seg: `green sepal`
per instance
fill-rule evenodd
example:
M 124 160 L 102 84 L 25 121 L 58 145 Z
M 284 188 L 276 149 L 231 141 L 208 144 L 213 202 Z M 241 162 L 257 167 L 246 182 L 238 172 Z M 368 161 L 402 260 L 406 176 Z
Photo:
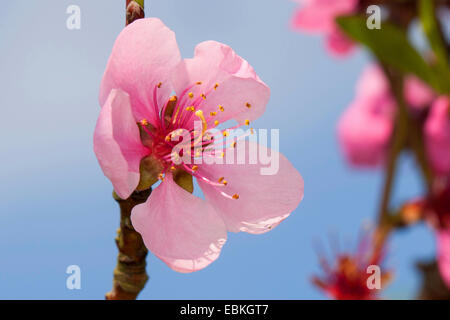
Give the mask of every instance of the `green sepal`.
M 140 181 L 136 190 L 141 191 L 145 190 L 149 188 L 159 180 L 158 178 L 163 168 L 163 167 L 159 160 L 158 160 L 152 156 L 147 156 L 141 160 L 140 165 Z
M 193 183 L 193 179 L 192 175 L 185 171 L 180 169 L 178 169 L 172 172 L 174 181 L 182 188 L 190 193 L 193 193 L 194 188 Z

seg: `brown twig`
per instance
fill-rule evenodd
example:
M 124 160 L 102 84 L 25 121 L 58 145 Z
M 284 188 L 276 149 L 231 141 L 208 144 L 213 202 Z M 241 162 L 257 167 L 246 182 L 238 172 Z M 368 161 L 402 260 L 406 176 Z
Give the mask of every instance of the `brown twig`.
M 396 169 L 399 156 L 404 149 L 407 143 L 408 123 L 408 117 L 403 95 L 403 77 L 387 67 L 381 64 L 386 75 L 389 80 L 392 92 L 396 98 L 398 107 L 397 109 L 395 125 L 393 137 L 390 148 L 386 165 L 385 178 L 380 206 L 378 214 L 377 229 L 374 240 L 375 249 L 381 249 L 389 234 L 392 228 L 391 217 L 389 207 L 395 180 Z
M 134 230 L 130 218 L 132 209 L 137 205 L 145 202 L 151 193 L 151 189 L 139 192 L 135 192 L 126 200 L 120 199 L 114 192 L 114 199 L 119 203 L 121 215 L 120 226 L 117 232 L 116 244 L 119 251 L 117 265 L 114 271 L 113 289 L 104 297 L 108 300 L 134 300 L 144 287 L 148 279 L 146 271 L 146 262 L 147 250 L 139 233 Z
M 151 193 L 151 188 L 140 192 L 135 191 L 128 199 L 121 199 L 114 191 L 113 196 L 120 206 L 120 227 L 117 232 L 116 244 L 119 251 L 116 268 L 114 270 L 113 289 L 104 296 L 108 300 L 134 300 L 143 289 L 148 279 L 146 271 L 146 262 L 147 250 L 139 233 L 135 231 L 131 223 L 131 211 L 137 205 L 145 202 Z M 126 26 L 137 19 L 144 18 L 143 0 L 139 1 L 142 5 L 133 0 L 126 0 Z

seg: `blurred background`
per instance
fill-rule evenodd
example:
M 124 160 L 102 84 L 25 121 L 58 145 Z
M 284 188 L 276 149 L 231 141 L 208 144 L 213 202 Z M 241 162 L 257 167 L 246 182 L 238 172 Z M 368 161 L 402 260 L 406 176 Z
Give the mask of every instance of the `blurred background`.
M 93 132 L 99 112 L 98 91 L 101 78 L 115 38 L 125 25 L 125 1 L 121 0 L 4 1 L 0 15 L 0 151 L 0 299 L 101 299 L 111 287 L 117 252 L 114 240 L 119 222 L 119 208 L 111 196 L 112 186 L 103 175 L 93 152 Z M 150 253 L 148 259 L 149 282 L 139 298 L 152 299 L 322 299 L 326 297 L 311 284 L 311 276 L 320 273 L 314 242 L 340 238 L 342 250 L 353 247 L 364 223 L 375 217 L 382 183 L 382 171 L 358 171 L 348 167 L 339 151 L 336 136 L 336 121 L 353 97 L 356 80 L 371 58 L 360 49 L 349 59 L 342 60 L 330 57 L 324 50 L 321 38 L 290 31 L 289 22 L 296 4 L 287 0 L 193 0 L 146 0 L 146 17 L 157 16 L 175 32 L 183 57 L 191 57 L 196 44 L 205 40 L 216 40 L 227 44 L 252 64 L 261 78 L 271 87 L 272 95 L 266 114 L 253 124 L 257 128 L 280 128 L 280 149 L 305 178 L 305 198 L 295 212 L 277 228 L 263 235 L 231 234 L 220 258 L 208 268 L 192 274 L 177 274 Z M 420 282 L 414 265 L 417 260 L 434 257 L 434 241 L 430 230 L 423 226 L 395 234 L 388 251 L 387 267 L 394 270 L 395 280 L 382 295 L 388 299 L 414 298 Z M 399 203 L 422 192 L 412 159 L 403 158 L 394 199 Z M 66 285 L 66 267 L 74 264 L 81 267 L 81 290 L 67 290 Z M 68 30 L 66 9 L 70 4 L 81 7 L 81 30 Z M 420 34 L 412 35 L 420 47 Z

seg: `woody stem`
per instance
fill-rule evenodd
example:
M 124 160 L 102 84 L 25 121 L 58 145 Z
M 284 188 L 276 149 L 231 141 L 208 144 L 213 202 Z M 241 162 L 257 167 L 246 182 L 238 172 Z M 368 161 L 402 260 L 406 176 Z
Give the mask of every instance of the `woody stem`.
M 394 132 L 389 152 L 386 166 L 384 187 L 380 206 L 378 216 L 377 231 L 375 241 L 375 250 L 380 249 L 383 245 L 392 228 L 391 218 L 389 208 L 392 192 L 394 187 L 394 183 L 397 166 L 398 158 L 401 153 L 407 144 L 408 138 L 409 123 L 408 114 L 404 100 L 403 93 L 403 79 L 402 75 L 395 72 L 395 71 L 383 66 L 384 71 L 389 81 L 392 92 L 397 102 L 397 111 Z
M 131 211 L 137 205 L 145 202 L 151 193 L 151 188 L 140 192 L 136 191 L 126 200 L 119 198 L 114 192 L 113 197 L 118 203 L 120 207 L 120 227 L 117 232 L 116 242 L 119 252 L 116 266 L 114 273 L 113 287 L 111 291 L 104 297 L 108 300 L 134 300 L 143 289 L 148 279 L 146 271 L 146 262 L 147 250 L 139 233 L 135 231 L 131 223 Z
M 113 195 L 120 207 L 120 227 L 117 232 L 116 244 L 119 251 L 116 268 L 114 270 L 113 286 L 112 290 L 105 295 L 106 300 L 134 300 L 143 289 L 148 279 L 146 271 L 146 262 L 147 250 L 139 233 L 135 231 L 131 223 L 131 211 L 137 205 L 145 202 L 151 193 L 151 188 L 140 192 L 136 191 L 127 199 L 121 199 L 114 191 Z M 126 26 L 137 19 L 144 17 L 144 0 L 126 0 Z

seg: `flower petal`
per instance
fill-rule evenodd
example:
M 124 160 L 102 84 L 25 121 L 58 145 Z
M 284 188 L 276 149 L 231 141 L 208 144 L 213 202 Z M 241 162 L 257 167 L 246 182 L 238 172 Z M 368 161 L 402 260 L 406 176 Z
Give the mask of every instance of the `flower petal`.
M 375 113 L 370 110 L 369 106 L 374 104 L 373 100 L 359 98 L 346 110 L 340 119 L 338 125 L 338 137 L 341 148 L 349 163 L 356 166 L 371 167 L 375 167 L 381 164 L 385 161 L 386 154 L 393 128 L 393 123 L 392 118 L 383 114 Z
M 292 27 L 303 31 L 314 32 L 329 32 L 335 27 L 335 18 L 340 15 L 350 13 L 357 7 L 357 0 L 305 0 L 303 6 L 296 11 L 291 22 Z
M 232 77 L 227 80 L 205 100 L 199 108 L 203 110 L 207 117 L 207 121 L 211 123 L 216 120 L 222 123 L 232 119 L 236 120 L 239 124 L 243 124 L 247 120 L 252 121 L 258 118 L 264 113 L 270 97 L 270 89 L 265 85 L 253 79 L 245 78 Z M 216 116 L 211 117 L 209 112 L 217 112 Z M 220 106 L 224 108 L 220 112 Z
M 371 64 L 366 67 L 358 80 L 356 91 L 356 98 L 366 98 L 382 96 L 390 95 L 390 86 L 388 80 L 380 66 L 376 64 Z
M 422 109 L 428 106 L 432 102 L 435 97 L 435 95 L 431 88 L 429 87 L 423 82 L 415 76 L 410 76 L 406 78 L 404 89 L 405 98 L 409 105 L 414 108 L 418 110 Z
M 167 175 L 165 180 L 152 193 L 146 203 L 137 206 L 133 209 L 131 218 L 133 226 L 142 236 L 145 244 L 148 249 L 162 260 L 171 268 L 179 272 L 193 272 L 204 268 L 214 261 L 219 257 L 221 249 L 227 238 L 226 228 L 223 222 L 211 205 L 181 188 L 174 182 L 171 175 Z
M 172 80 L 177 95 L 186 95 L 181 97 L 187 100 L 186 96 L 190 91 L 194 96 L 192 103 L 199 101 L 196 109 L 201 109 L 208 114 L 215 111 L 219 111 L 219 105 L 224 106 L 226 112 L 219 112 L 217 120 L 220 122 L 232 119 L 240 121 L 257 119 L 264 111 L 270 95 L 270 89 L 262 82 L 248 62 L 236 54 L 229 46 L 213 41 L 208 41 L 199 44 L 196 48 L 194 58 L 184 60 L 174 70 Z M 202 93 L 207 100 L 201 99 Z
M 426 121 L 424 130 L 425 136 L 427 154 L 430 162 L 434 170 L 439 174 L 450 176 L 450 118 L 449 114 L 450 110 L 450 99 L 444 96 L 437 99 L 433 104 L 428 117 Z
M 337 27 L 327 35 L 326 40 L 326 47 L 328 52 L 338 57 L 342 57 L 346 56 L 352 52 L 355 47 L 355 43 L 350 39 L 341 31 Z
M 161 81 L 162 85 L 157 91 L 157 98 L 159 109 L 163 105 L 173 89 L 167 80 L 172 70 L 181 60 L 180 54 L 174 33 L 169 29 L 157 18 L 150 18 L 146 19 L 140 19 L 127 26 L 119 35 L 115 43 L 104 74 L 100 91 L 100 104 L 103 105 L 112 89 L 121 89 L 129 94 L 134 115 L 137 121 L 145 117 L 150 121 L 154 121 L 154 110 L 153 95 L 154 89 Z
M 109 96 L 101 110 L 94 133 L 94 151 L 101 167 L 104 173 L 111 181 L 117 194 L 124 199 L 128 198 L 138 185 L 140 177 L 139 168 L 141 159 L 149 153 L 148 149 L 143 146 L 140 140 L 139 129 L 132 114 L 129 96 L 125 92 L 115 89 L 110 92 Z
M 222 177 L 226 178 L 227 186 L 214 187 L 198 178 L 199 185 L 202 189 L 207 201 L 211 203 L 220 214 L 224 220 L 228 230 L 234 232 L 242 231 L 257 234 L 267 232 L 276 226 L 289 215 L 299 204 L 303 198 L 304 192 L 304 183 L 300 174 L 282 154 L 252 142 L 240 140 L 235 150 L 244 149 L 247 156 L 251 150 L 267 155 L 269 151 L 274 160 L 277 156 L 279 160 L 278 172 L 274 171 L 264 175 L 260 173 L 263 167 L 267 169 L 268 165 L 256 164 L 203 164 L 199 166 L 198 173 L 215 182 Z M 230 199 L 222 195 L 221 191 L 231 195 L 237 194 L 240 199 Z
M 447 286 L 450 288 L 450 231 L 439 231 L 437 234 L 437 257 L 439 269 L 442 277 Z

